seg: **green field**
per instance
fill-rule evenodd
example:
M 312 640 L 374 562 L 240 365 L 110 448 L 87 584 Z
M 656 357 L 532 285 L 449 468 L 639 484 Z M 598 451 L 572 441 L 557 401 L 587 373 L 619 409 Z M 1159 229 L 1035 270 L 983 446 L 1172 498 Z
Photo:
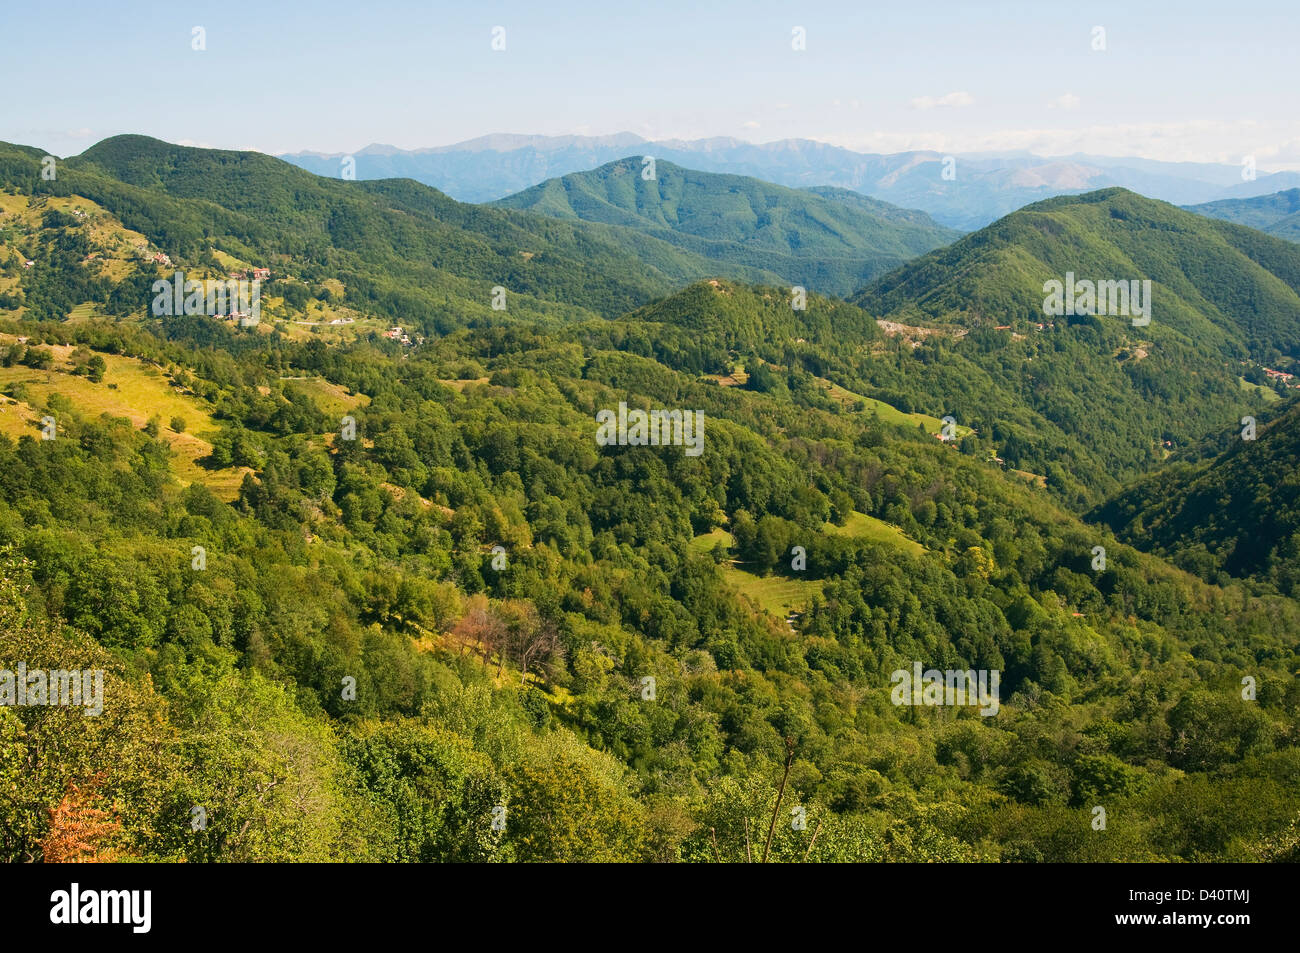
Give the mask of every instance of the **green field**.
M 721 565 L 724 580 L 763 611 L 777 618 L 786 619 L 792 614 L 805 611 L 814 596 L 822 593 L 822 582 L 775 575 L 761 576 L 748 571 L 739 563 L 730 560 Z M 824 532 L 868 540 L 897 547 L 913 555 L 918 555 L 924 551 L 921 545 L 905 536 L 899 528 L 868 515 L 854 511 L 843 527 L 828 523 L 824 527 Z M 715 528 L 712 532 L 695 537 L 688 547 L 693 554 L 709 554 L 720 541 L 730 549 L 735 543 L 732 534 L 723 528 Z
M 0 369 L 0 392 L 20 384 L 28 400 L 5 404 L 0 416 L 0 430 L 13 438 L 38 433 L 33 423 L 41 416 L 32 405 L 42 405 L 56 392 L 71 400 L 80 415 L 93 418 L 105 413 L 130 420 L 134 427 L 142 427 L 155 415 L 162 419 L 161 435 L 175 451 L 172 467 L 181 483 L 202 482 L 224 501 L 234 499 L 247 468 L 205 469 L 196 462 L 212 453 L 212 443 L 203 437 L 217 428 L 203 402 L 176 389 L 158 367 L 130 358 L 100 353 L 107 365 L 102 383 L 68 373 L 66 362 L 73 349 L 69 346 L 50 346 L 57 363 L 49 372 L 18 365 Z M 174 416 L 185 419 L 186 433 L 173 432 L 169 424 Z M 0 340 L 12 340 L 12 336 L 0 335 Z
M 1273 402 L 1279 400 L 1280 398 L 1276 391 L 1271 387 L 1250 382 L 1243 377 L 1239 377 L 1238 379 L 1243 390 L 1252 393 L 1267 402 Z
M 882 401 L 854 393 L 841 386 L 823 378 L 815 378 L 832 399 L 839 401 L 845 407 L 860 401 L 866 405 L 865 413 L 875 413 L 882 422 L 915 428 L 919 424 L 923 424 L 929 433 L 938 433 L 942 427 L 942 419 L 919 413 L 905 413 Z M 958 437 L 965 437 L 973 432 L 971 428 L 958 424 L 956 430 Z
M 914 555 L 920 555 L 925 548 L 919 543 L 909 538 L 897 527 L 871 516 L 854 511 L 842 527 L 829 523 L 825 524 L 824 531 L 828 533 L 866 539 L 888 545 L 898 546 Z
M 292 386 L 310 395 L 317 406 L 329 417 L 333 419 L 340 418 L 358 407 L 367 405 L 370 401 L 368 397 L 349 393 L 345 388 L 320 378 L 304 380 L 293 378 L 283 378 L 287 381 L 292 381 Z

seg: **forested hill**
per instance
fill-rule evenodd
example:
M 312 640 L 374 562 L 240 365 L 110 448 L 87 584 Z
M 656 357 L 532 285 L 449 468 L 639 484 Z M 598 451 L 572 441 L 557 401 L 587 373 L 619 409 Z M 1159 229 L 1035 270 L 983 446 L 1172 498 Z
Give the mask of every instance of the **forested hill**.
M 1300 188 L 1293 188 L 1268 195 L 1239 199 L 1228 199 L 1196 205 L 1184 206 L 1186 210 L 1210 217 L 1240 224 L 1292 241 L 1300 241 Z
M 180 266 L 215 278 L 243 263 L 272 267 L 270 333 L 319 335 L 340 320 L 367 334 L 397 323 L 416 335 L 443 334 L 473 323 L 606 318 L 650 304 L 696 335 L 679 369 L 726 375 L 729 364 L 749 362 L 756 387 L 834 387 L 935 419 L 950 415 L 975 434 L 961 446 L 1044 483 L 1057 498 L 1081 509 L 1096 504 L 1173 452 L 1263 406 L 1262 368 L 1288 368 L 1297 312 L 1295 248 L 1246 229 L 1214 222 L 1117 190 L 1042 203 L 919 259 L 869 287 L 835 337 L 810 338 L 775 302 L 794 304 L 789 285 L 755 297 L 731 281 L 719 295 L 661 297 L 694 275 L 764 270 L 696 255 L 630 227 L 462 205 L 425 186 L 402 180 L 354 182 L 321 178 L 264 155 L 187 148 L 131 135 L 107 140 L 64 164 L 56 181 L 40 178 L 38 150 L 0 149 L 0 180 L 43 196 L 83 196 Z M 130 277 L 115 288 L 53 244 L 38 270 L 23 278 L 22 313 L 54 316 L 99 297 L 105 313 L 124 316 L 139 308 L 156 269 L 121 260 Z M 1155 314 L 1151 326 L 1135 328 L 1122 318 L 1047 319 L 1042 313 L 1042 281 L 1077 268 L 1080 278 L 1096 267 L 1095 279 L 1152 277 Z M 753 197 L 794 202 L 791 221 L 811 215 L 809 203 L 833 200 L 736 178 L 745 208 Z M 685 188 L 686 171 L 665 163 L 652 184 L 627 167 L 614 181 L 703 194 L 704 186 Z M 646 345 L 665 361 L 684 346 L 681 334 Z M 646 211 L 667 216 L 670 204 L 657 198 Z M 880 214 L 908 220 L 911 213 L 881 208 Z M 837 208 L 871 201 L 839 197 Z
M 1130 488 L 1090 516 L 1111 526 L 1120 537 L 1141 548 L 1157 552 L 1206 579 L 1249 576 L 1270 582 L 1291 596 L 1300 592 L 1300 406 L 1294 406 L 1268 423 L 1260 421 L 1253 435 L 1242 426 L 1221 456 L 1198 464 L 1170 467 Z
M 1246 580 L 1201 581 L 1072 512 L 1160 457 L 1138 439 L 1195 427 L 1175 412 L 1217 395 L 1207 374 L 1167 380 L 1132 370 L 1185 343 L 1156 307 L 1149 357 L 1101 319 L 996 332 L 942 320 L 908 327 L 831 296 L 715 277 L 660 295 L 657 278 L 585 224 L 493 209 L 468 211 L 408 183 L 353 184 L 293 176 L 244 194 L 279 165 L 243 155 L 159 146 L 118 141 L 43 178 L 38 150 L 0 148 L 0 667 L 103 669 L 103 712 L 0 704 L 0 859 L 56 860 L 77 818 L 104 818 L 77 843 L 77 856 L 158 861 L 743 861 L 749 836 L 775 818 L 770 856 L 781 861 L 1277 860 L 1300 851 L 1300 603 Z M 216 315 L 150 316 L 151 284 L 181 269 L 205 279 L 267 268 L 261 323 L 251 326 Z M 894 673 L 915 666 L 1000 673 L 997 710 L 895 703 Z M 597 415 L 620 407 L 702 413 L 698 447 L 600 443 Z M 1096 362 L 1115 361 L 1121 382 L 1174 417 L 1088 392 Z M 489 308 L 495 270 L 518 260 L 503 311 Z M 1105 215 L 1076 241 L 1102 243 L 1125 220 Z M 1281 278 L 1261 279 L 1242 294 L 1290 292 Z M 1246 410 L 1271 395 L 1233 380 Z M 1261 234 L 1258 255 L 1289 261 Z M 1204 223 L 1243 244 L 1244 228 Z
M 1066 469 L 1097 488 L 1130 478 L 1208 433 L 1233 429 L 1240 417 L 1263 406 L 1253 381 L 1265 381 L 1264 368 L 1286 371 L 1300 354 L 1300 247 L 1249 229 L 1204 218 L 1120 189 L 1039 202 L 904 266 L 870 285 L 852 299 L 875 317 L 907 326 L 934 327 L 963 342 L 952 349 L 974 362 L 1013 397 L 1011 405 L 1033 409 L 1049 426 L 1017 434 L 1007 458 L 1062 457 L 1047 445 L 1059 430 L 1102 462 L 1102 473 L 1080 459 Z M 1130 315 L 1045 315 L 1046 281 L 1064 282 L 1072 272 L 1076 281 L 1152 281 L 1150 324 L 1136 327 Z M 984 392 L 977 407 L 1002 399 Z
M 611 162 L 593 170 L 552 179 L 492 204 L 499 207 L 525 209 L 564 219 L 577 219 L 627 227 L 656 237 L 726 265 L 761 269 L 789 282 L 827 294 L 845 296 L 868 281 L 908 259 L 954 240 L 961 233 L 938 225 L 924 213 L 901 208 L 842 189 L 792 189 L 744 176 L 702 172 L 657 159 L 652 170 L 640 156 Z M 723 273 L 740 277 L 732 268 Z
M 604 227 L 457 203 L 428 187 L 404 180 L 358 182 L 321 178 L 264 155 L 174 146 L 137 135 L 112 138 L 61 164 L 53 182 L 39 178 L 40 156 L 12 146 L 0 146 L 0 181 L 51 195 L 81 195 L 98 203 L 130 227 L 147 235 L 177 261 L 193 260 L 214 248 L 244 260 L 278 264 L 311 281 L 339 277 L 358 306 L 384 309 L 394 318 L 449 328 L 473 317 L 488 318 L 493 287 L 507 288 L 516 313 L 556 313 L 558 304 L 611 316 L 711 272 L 712 263 L 657 240 L 645 238 L 633 254 Z
M 1151 334 L 1162 327 L 1205 342 L 1224 355 L 1269 357 L 1277 353 L 1295 354 L 1300 346 L 1300 249 L 1259 232 L 1199 216 L 1121 189 L 1108 189 L 1079 196 L 1059 197 L 1025 207 L 978 232 L 920 258 L 869 285 L 854 299 L 882 317 L 920 317 L 974 327 L 1043 320 L 1044 281 L 1063 281 L 1067 272 L 1092 280 L 1152 280 L 1155 298 Z

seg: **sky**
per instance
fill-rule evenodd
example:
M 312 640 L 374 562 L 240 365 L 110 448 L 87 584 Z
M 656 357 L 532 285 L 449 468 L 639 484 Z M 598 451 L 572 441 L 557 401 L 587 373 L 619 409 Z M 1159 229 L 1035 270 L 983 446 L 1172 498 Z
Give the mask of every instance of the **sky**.
M 753 142 L 805 137 L 869 153 L 930 149 L 951 153 L 1027 151 L 1042 155 L 1095 154 L 1238 164 L 1252 155 L 1261 171 L 1300 170 L 1300 111 L 1295 104 L 1300 15 L 1296 0 L 1149 2 L 876 2 L 719 2 L 671 0 L 530 3 L 281 2 L 6 2 L 0 6 L 0 43 L 8 92 L 0 104 L 0 137 L 68 157 L 116 133 L 140 133 L 183 144 L 262 151 L 352 153 L 373 142 L 410 149 L 449 144 L 491 133 L 600 135 L 627 131 L 652 139 L 728 136 Z

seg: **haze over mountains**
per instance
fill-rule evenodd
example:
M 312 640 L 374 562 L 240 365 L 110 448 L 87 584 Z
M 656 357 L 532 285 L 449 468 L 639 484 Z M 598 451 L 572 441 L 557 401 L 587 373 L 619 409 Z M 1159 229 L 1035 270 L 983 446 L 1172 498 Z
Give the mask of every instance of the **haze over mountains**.
M 955 179 L 944 179 L 944 154 L 916 151 L 887 155 L 862 153 L 802 138 L 755 144 L 729 138 L 649 141 L 628 132 L 605 137 L 493 135 L 431 149 L 405 150 L 374 144 L 354 153 L 356 178 L 409 177 L 433 186 L 464 202 L 495 201 L 550 179 L 592 169 L 615 160 L 649 154 L 689 169 L 751 176 L 788 187 L 839 186 L 904 207 L 923 210 L 944 226 L 973 231 L 1018 207 L 1055 195 L 1121 186 L 1147 196 L 1182 205 L 1267 194 L 1300 185 L 1300 173 L 1260 174 L 1255 180 L 1243 183 L 1240 166 L 1203 163 L 1178 163 L 1083 154 L 1047 158 L 1023 154 L 956 156 Z M 344 155 L 301 152 L 280 157 L 324 176 L 339 176 Z

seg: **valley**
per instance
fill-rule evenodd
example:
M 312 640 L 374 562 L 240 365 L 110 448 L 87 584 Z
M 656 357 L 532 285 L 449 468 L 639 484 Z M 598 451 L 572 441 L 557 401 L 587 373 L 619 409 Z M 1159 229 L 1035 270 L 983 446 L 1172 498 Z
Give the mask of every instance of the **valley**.
M 1112 186 L 1020 204 L 963 234 L 930 214 L 817 181 L 803 189 L 658 159 L 653 180 L 625 151 L 478 206 L 406 178 L 328 179 L 269 156 L 116 135 L 59 162 L 57 178 L 41 178 L 43 148 L 0 145 L 0 659 L 104 669 L 104 713 L 93 720 L 0 705 L 0 854 L 12 861 L 51 852 L 53 809 L 112 812 L 87 852 L 153 862 L 745 862 L 747 833 L 797 805 L 818 833 L 774 825 L 770 856 L 781 862 L 1266 861 L 1294 859 L 1300 803 L 1300 607 L 1296 587 L 1297 363 L 1300 359 L 1300 244 Z M 890 675 L 916 667 L 996 674 L 997 705 L 897 704 Z M 201 313 L 154 313 L 155 284 L 259 281 L 257 324 Z M 1103 308 L 1044 313 L 1045 284 L 1149 281 L 1149 325 Z M 602 439 L 621 406 L 708 421 L 696 442 Z

